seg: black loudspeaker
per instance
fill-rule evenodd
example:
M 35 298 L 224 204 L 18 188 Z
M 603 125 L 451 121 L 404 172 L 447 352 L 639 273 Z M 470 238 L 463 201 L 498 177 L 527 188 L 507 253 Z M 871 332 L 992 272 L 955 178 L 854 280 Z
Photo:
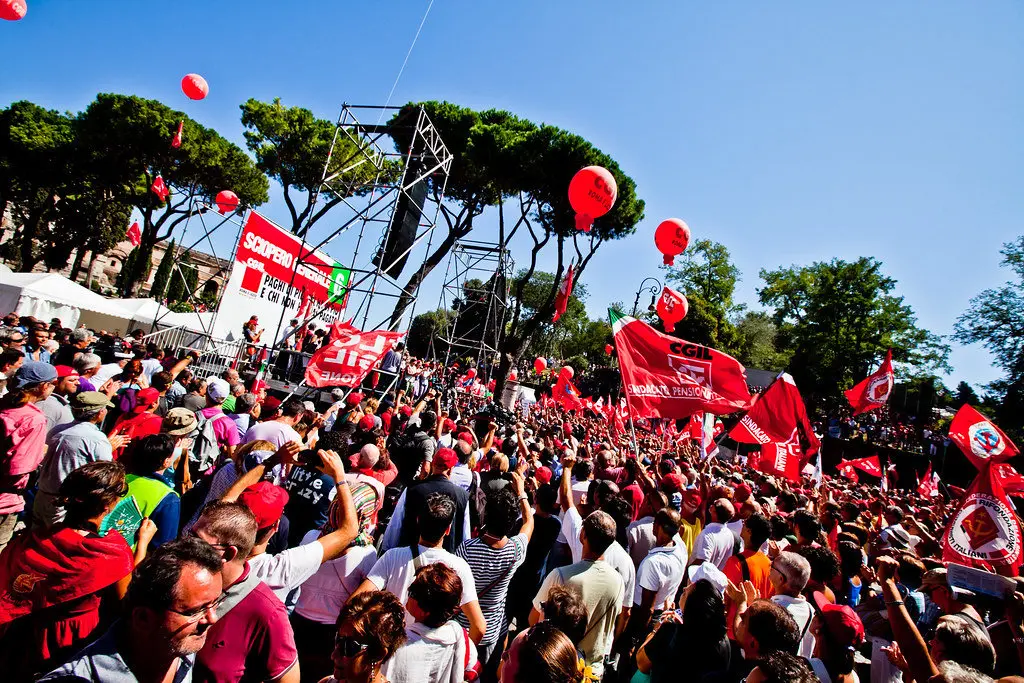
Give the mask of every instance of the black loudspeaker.
M 384 268 L 384 273 L 393 279 L 397 279 L 405 267 L 408 257 L 407 251 L 412 247 L 418 232 L 418 227 L 428 190 L 427 178 L 423 178 L 410 187 L 408 191 L 401 194 L 395 208 L 384 245 L 378 252 L 373 261 L 374 265 Z M 417 156 L 408 161 L 406 179 L 417 178 L 422 172 L 422 162 Z

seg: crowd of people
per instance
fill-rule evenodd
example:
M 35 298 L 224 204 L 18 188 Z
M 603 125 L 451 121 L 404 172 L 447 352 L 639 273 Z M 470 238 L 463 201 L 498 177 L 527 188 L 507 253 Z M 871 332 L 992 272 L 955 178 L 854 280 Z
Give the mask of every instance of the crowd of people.
M 711 457 L 682 431 L 675 440 L 616 427 L 594 411 L 567 411 L 549 400 L 509 411 L 488 407 L 475 382 L 450 382 L 465 371 L 391 352 L 377 370 L 397 378 L 374 390 L 333 391 L 331 403 L 272 396 L 265 384 L 229 368 L 213 377 L 195 372 L 196 353 L 9 316 L 0 327 L 0 666 L 10 681 L 253 681 L 558 683 L 700 681 L 1018 681 L 1024 668 L 1024 577 L 1010 598 L 998 601 L 953 585 L 938 540 L 957 502 L 831 478 L 791 482 Z

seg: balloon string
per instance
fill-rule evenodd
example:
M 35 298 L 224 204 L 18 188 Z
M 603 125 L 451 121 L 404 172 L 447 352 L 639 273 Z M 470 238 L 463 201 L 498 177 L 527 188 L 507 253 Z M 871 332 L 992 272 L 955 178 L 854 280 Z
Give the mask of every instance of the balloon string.
M 389 106 L 398 84 L 422 30 L 428 15 L 434 3 L 434 0 L 430 0 L 400 69 L 379 116 L 377 123 L 379 125 L 384 115 L 385 110 Z

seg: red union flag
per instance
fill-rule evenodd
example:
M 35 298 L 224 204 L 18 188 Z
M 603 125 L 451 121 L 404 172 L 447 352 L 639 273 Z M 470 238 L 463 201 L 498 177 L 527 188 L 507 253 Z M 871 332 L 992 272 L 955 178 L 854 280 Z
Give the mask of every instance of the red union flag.
M 160 198 L 162 202 L 165 202 L 169 196 L 170 192 L 161 175 L 158 175 L 154 180 L 151 186 L 150 190 Z
M 1024 496 L 1024 477 L 1019 473 L 1009 463 L 994 463 L 993 468 L 994 474 L 1007 494 L 1019 497 Z
M 991 570 L 1006 576 L 1016 576 L 1022 562 L 1021 543 L 1021 528 L 992 464 L 987 462 L 982 468 L 964 497 L 961 506 L 951 520 L 943 535 L 943 560 Z
M 801 449 L 798 436 L 798 430 L 794 427 L 788 439 L 783 442 L 772 442 L 762 446 L 760 458 L 757 462 L 757 469 L 767 474 L 783 477 L 791 481 L 800 481 L 804 460 L 804 456 Z
M 138 247 L 141 242 L 141 232 L 140 227 L 137 221 L 136 221 L 131 224 L 126 233 L 127 238 L 133 247 Z
M 636 417 L 686 418 L 700 411 L 723 414 L 749 409 L 751 402 L 743 366 L 729 355 L 661 333 L 645 323 L 611 310 L 610 315 L 623 383 L 632 413 Z
M 584 404 L 581 399 L 579 391 L 573 384 L 569 378 L 568 374 L 563 372 L 559 374 L 558 379 L 552 391 L 552 398 L 567 410 L 582 410 Z
M 358 386 L 369 372 L 405 333 L 375 330 L 363 332 L 346 322 L 332 325 L 330 342 L 315 353 L 311 358 L 305 374 L 305 380 L 308 385 L 317 388 L 338 386 L 353 387 Z
M 935 497 L 941 495 L 939 487 L 940 479 L 938 473 L 933 473 L 931 464 L 930 463 L 923 478 L 920 482 L 917 489 L 918 494 L 927 497 Z
M 183 140 L 183 120 L 179 122 L 177 130 L 172 139 L 171 144 L 171 148 L 180 148 Z
M 561 283 L 559 284 L 559 288 L 555 298 L 555 309 L 553 318 L 553 322 L 557 322 L 561 316 L 565 313 L 573 289 L 574 269 L 571 263 L 567 272 Z
M 806 443 L 805 459 L 812 457 L 820 447 L 820 442 L 814 433 L 808 418 L 805 406 L 791 376 L 783 372 L 756 402 L 752 408 L 730 432 L 729 436 L 737 442 L 766 445 L 773 443 L 787 443 L 798 426 L 802 429 Z
M 882 478 L 882 471 L 877 454 L 869 457 L 846 461 L 847 464 L 860 470 L 874 477 Z
M 842 476 L 855 483 L 859 483 L 859 477 L 855 468 L 849 461 L 843 461 L 837 466 L 837 470 Z
M 884 361 L 877 371 L 844 393 L 854 409 L 854 416 L 886 405 L 894 384 L 894 375 L 892 367 L 892 353 L 890 348 L 887 353 Z
M 997 426 L 972 407 L 965 404 L 956 414 L 949 427 L 949 437 L 980 471 L 989 462 L 1003 462 L 1017 455 L 1018 449 Z

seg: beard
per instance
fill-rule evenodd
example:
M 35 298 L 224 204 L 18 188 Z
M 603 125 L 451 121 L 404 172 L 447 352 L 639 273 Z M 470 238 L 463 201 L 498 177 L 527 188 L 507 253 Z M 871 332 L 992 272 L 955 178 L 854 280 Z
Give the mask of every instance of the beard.
M 170 641 L 169 648 L 174 655 L 181 657 L 197 653 L 202 649 L 205 644 L 211 624 L 199 624 L 193 632 L 187 636 L 175 638 Z

